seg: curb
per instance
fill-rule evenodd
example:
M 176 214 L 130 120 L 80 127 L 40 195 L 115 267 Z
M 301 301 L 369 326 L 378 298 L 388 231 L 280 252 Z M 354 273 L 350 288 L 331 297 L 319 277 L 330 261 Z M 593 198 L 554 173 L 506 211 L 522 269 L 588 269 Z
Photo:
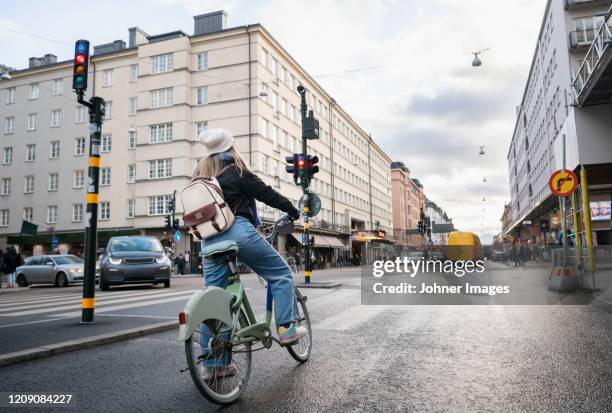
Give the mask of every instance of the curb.
M 29 291 L 30 289 L 30 287 L 25 287 L 7 288 L 6 287 L 0 289 L 0 295 L 5 294 L 11 294 L 20 292 Z
M 0 355 L 0 366 L 4 366 L 42 358 L 64 353 L 127 340 L 155 333 L 173 330 L 178 328 L 178 323 L 175 321 L 167 321 L 136 328 L 121 330 L 116 332 L 97 335 L 82 339 L 71 340 L 58 343 Z

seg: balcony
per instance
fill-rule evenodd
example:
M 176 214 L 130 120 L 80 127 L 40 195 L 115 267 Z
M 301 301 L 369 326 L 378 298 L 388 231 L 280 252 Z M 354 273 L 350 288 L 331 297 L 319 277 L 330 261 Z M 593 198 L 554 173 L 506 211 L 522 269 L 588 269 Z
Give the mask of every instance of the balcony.
M 612 103 L 612 31 L 611 24 L 612 6 L 605 16 L 605 21 L 597 31 L 572 83 L 575 96 L 575 102 L 578 107 L 599 104 Z
M 585 7 L 596 6 L 601 6 L 605 5 L 610 6 L 611 2 L 610 0 L 565 0 L 565 10 L 573 10 Z

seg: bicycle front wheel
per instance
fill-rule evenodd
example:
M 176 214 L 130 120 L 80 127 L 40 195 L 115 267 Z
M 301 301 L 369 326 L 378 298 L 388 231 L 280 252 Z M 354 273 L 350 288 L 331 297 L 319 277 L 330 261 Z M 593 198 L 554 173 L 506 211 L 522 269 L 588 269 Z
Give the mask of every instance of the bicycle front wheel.
M 233 403 L 243 392 L 247 384 L 250 375 L 252 358 L 251 349 L 251 343 L 231 345 L 232 327 L 217 319 L 208 319 L 201 322 L 198 329 L 194 330 L 191 336 L 185 343 L 186 357 L 190 374 L 197 388 L 206 399 L 216 404 L 225 405 Z M 244 312 L 240 311 L 238 318 L 239 329 L 249 326 Z
M 308 360 L 310 356 L 312 348 L 312 336 L 311 323 L 306 304 L 306 297 L 302 295 L 296 287 L 295 292 L 297 302 L 298 314 L 298 318 L 297 322 L 307 330 L 307 334 L 292 345 L 287 346 L 287 349 L 291 356 L 298 362 L 302 363 Z

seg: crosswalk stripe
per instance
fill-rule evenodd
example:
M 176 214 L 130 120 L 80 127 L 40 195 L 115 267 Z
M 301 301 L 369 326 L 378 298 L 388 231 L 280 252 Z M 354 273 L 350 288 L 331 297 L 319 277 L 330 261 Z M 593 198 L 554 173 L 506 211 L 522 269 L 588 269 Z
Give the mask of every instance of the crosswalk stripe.
M 331 330 L 346 331 L 366 322 L 380 314 L 388 310 L 388 308 L 384 306 L 360 306 L 353 306 L 333 316 L 327 318 L 317 323 L 313 324 L 313 328 Z
M 123 304 L 114 306 L 98 308 L 95 310 L 95 314 L 134 308 L 152 305 L 167 303 L 177 301 L 186 300 L 190 297 L 186 296 L 181 297 L 172 297 L 156 300 L 144 302 L 140 302 L 128 304 Z M 64 318 L 80 316 L 82 312 L 76 311 L 70 312 L 50 315 L 47 317 L 55 317 Z
M 8 313 L 2 313 L 0 316 L 5 317 L 12 317 L 47 313 L 59 311 L 80 308 L 82 304 L 78 303 L 79 304 L 73 304 L 48 308 L 35 309 Z M 104 305 L 125 302 L 130 302 L 134 301 L 147 300 L 151 298 L 150 296 L 141 296 L 137 297 L 133 297 L 124 299 L 117 297 L 117 299 L 109 300 L 103 302 Z M 192 295 L 196 290 L 188 291 L 182 290 L 184 291 L 173 291 L 165 293 L 156 294 L 155 297 L 166 297 L 176 295 Z M 145 301 L 143 305 L 147 305 L 146 303 L 151 301 Z
M 77 293 L 69 294 L 53 294 L 45 295 L 25 295 L 25 293 L 20 293 L 20 298 L 2 299 L 0 297 L 0 306 L 4 305 L 8 305 L 14 303 L 26 302 L 40 300 L 55 298 L 68 298 L 72 296 L 77 296 Z
M 82 299 L 82 294 L 74 294 L 69 297 L 33 301 L 26 303 L 19 303 L 18 306 L 16 302 L 10 305 L 0 305 L 0 313 L 3 312 L 15 310 L 21 308 L 25 308 L 30 309 L 46 307 L 63 302 L 67 303 L 71 302 L 78 303 Z M 156 295 L 169 291 L 165 290 L 150 290 L 148 291 L 138 291 L 115 294 L 98 294 L 96 297 L 96 302 L 101 302 L 105 300 L 115 299 L 119 297 L 126 298 L 138 296 Z

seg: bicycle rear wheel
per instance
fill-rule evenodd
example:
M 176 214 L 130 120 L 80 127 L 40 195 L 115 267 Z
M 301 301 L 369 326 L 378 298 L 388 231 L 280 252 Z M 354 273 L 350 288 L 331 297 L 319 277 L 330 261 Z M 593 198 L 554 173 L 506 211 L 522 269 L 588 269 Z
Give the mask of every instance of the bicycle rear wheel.
M 307 330 L 307 334 L 292 345 L 287 346 L 287 349 L 290 355 L 298 362 L 302 363 L 308 360 L 310 356 L 312 348 L 312 336 L 311 323 L 306 304 L 306 297 L 302 295 L 296 287 L 295 292 L 297 302 L 298 314 L 298 318 L 297 322 Z
M 190 374 L 197 388 L 206 399 L 217 404 L 224 405 L 233 403 L 243 392 L 247 384 L 250 375 L 252 358 L 250 343 L 233 346 L 230 339 L 232 327 L 227 325 L 220 320 L 214 319 L 209 319 L 201 321 L 199 329 L 194 330 L 191 337 L 185 343 L 186 357 Z M 238 319 L 239 329 L 248 326 L 247 318 L 241 310 Z

